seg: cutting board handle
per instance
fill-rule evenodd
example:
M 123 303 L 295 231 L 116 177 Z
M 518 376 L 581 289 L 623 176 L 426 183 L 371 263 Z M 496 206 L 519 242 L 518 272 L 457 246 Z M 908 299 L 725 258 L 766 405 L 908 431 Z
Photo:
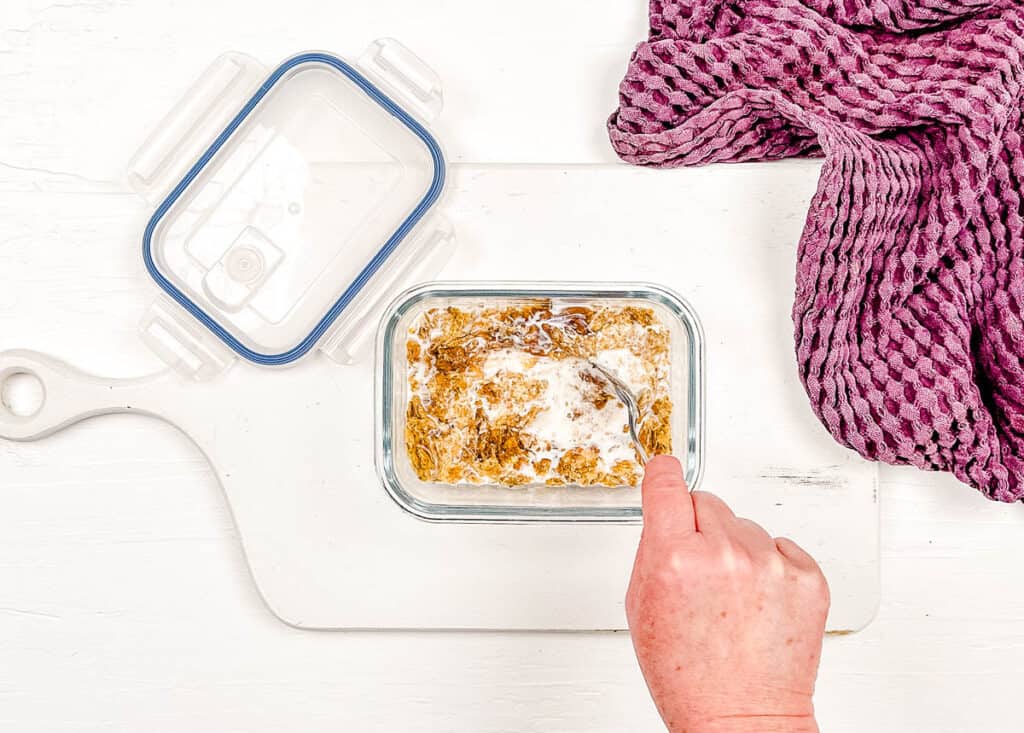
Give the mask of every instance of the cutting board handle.
M 87 418 L 118 412 L 140 412 L 146 414 L 157 414 L 149 405 L 147 396 L 155 383 L 169 378 L 170 372 L 132 380 L 106 379 L 87 374 L 54 357 L 32 351 L 17 350 L 0 353 L 0 438 L 17 441 L 31 441 L 41 439 Z M 13 393 L 19 379 L 31 394 L 21 398 Z

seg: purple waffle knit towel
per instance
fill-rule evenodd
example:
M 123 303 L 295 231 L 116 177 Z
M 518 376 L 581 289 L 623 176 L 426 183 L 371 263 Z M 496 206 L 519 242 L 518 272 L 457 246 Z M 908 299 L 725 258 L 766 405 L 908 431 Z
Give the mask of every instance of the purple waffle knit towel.
M 1024 12 L 1018 2 L 970 0 L 655 0 L 650 4 L 650 39 L 638 46 L 620 89 L 620 107 L 608 123 L 612 142 L 620 157 L 631 163 L 666 167 L 823 155 L 824 166 L 800 244 L 793 315 L 799 372 L 816 414 L 838 441 L 870 459 L 950 472 L 994 500 L 1024 500 L 1024 209 L 1021 105 L 1024 79 Z

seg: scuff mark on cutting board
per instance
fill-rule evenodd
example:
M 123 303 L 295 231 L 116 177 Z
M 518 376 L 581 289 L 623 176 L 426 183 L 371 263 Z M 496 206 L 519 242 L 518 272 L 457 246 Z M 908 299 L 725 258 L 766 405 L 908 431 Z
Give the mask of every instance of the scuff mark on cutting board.
M 848 479 L 843 474 L 842 467 L 837 465 L 832 465 L 817 469 L 798 469 L 791 467 L 770 466 L 760 475 L 766 479 L 819 489 L 838 490 L 845 489 L 849 483 Z

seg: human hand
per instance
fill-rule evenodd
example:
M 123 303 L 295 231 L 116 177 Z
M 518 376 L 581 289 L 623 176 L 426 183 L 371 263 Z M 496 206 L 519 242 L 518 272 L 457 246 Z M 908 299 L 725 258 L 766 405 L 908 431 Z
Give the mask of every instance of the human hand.
M 688 493 L 678 460 L 668 457 L 654 457 L 647 465 L 643 488 L 644 528 L 625 605 L 638 661 L 659 711 L 671 733 L 761 733 L 817 731 L 812 701 L 829 603 L 829 590 L 817 562 L 790 540 L 772 538 L 758 524 L 736 517 L 720 498 L 705 492 Z

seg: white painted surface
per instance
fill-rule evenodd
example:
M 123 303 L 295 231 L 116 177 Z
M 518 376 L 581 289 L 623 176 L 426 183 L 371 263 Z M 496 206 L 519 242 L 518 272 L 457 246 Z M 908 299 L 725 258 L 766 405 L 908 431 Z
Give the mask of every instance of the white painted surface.
M 228 509 L 204 460 L 183 436 L 152 421 L 128 417 L 100 420 L 31 445 L 0 444 L 0 728 L 20 731 L 91 730 L 657 731 L 659 727 L 623 635 L 328 633 L 295 632 L 269 617 L 252 590 Z M 581 11 L 578 2 L 521 3 L 499 9 L 467 2 L 436 3 L 432 16 L 411 0 L 344 8 L 306 1 L 261 10 L 236 2 L 121 3 L 84 1 L 61 4 L 7 2 L 0 27 L 0 337 L 3 345 L 55 351 L 90 369 L 129 376 L 157 368 L 134 334 L 141 303 L 141 265 L 124 254 L 124 242 L 135 242 L 146 213 L 118 180 L 124 157 L 210 58 L 232 47 L 272 60 L 304 47 L 357 49 L 379 34 L 398 36 L 437 67 L 449 90 L 444 135 L 453 159 L 469 161 L 611 162 L 600 125 L 630 46 L 642 35 L 644 7 L 632 2 Z M 1018 731 L 1014 681 L 1024 661 L 1024 590 L 1016 550 L 1023 520 L 1020 508 L 990 505 L 949 479 L 887 468 L 883 473 L 883 600 L 879 619 L 861 634 L 827 642 L 818 704 L 825 731 Z M 723 222 L 745 219 L 752 193 L 739 189 L 722 196 Z M 813 167 L 759 169 L 759 178 L 801 171 L 813 187 Z M 560 83 L 545 90 L 545 67 Z

